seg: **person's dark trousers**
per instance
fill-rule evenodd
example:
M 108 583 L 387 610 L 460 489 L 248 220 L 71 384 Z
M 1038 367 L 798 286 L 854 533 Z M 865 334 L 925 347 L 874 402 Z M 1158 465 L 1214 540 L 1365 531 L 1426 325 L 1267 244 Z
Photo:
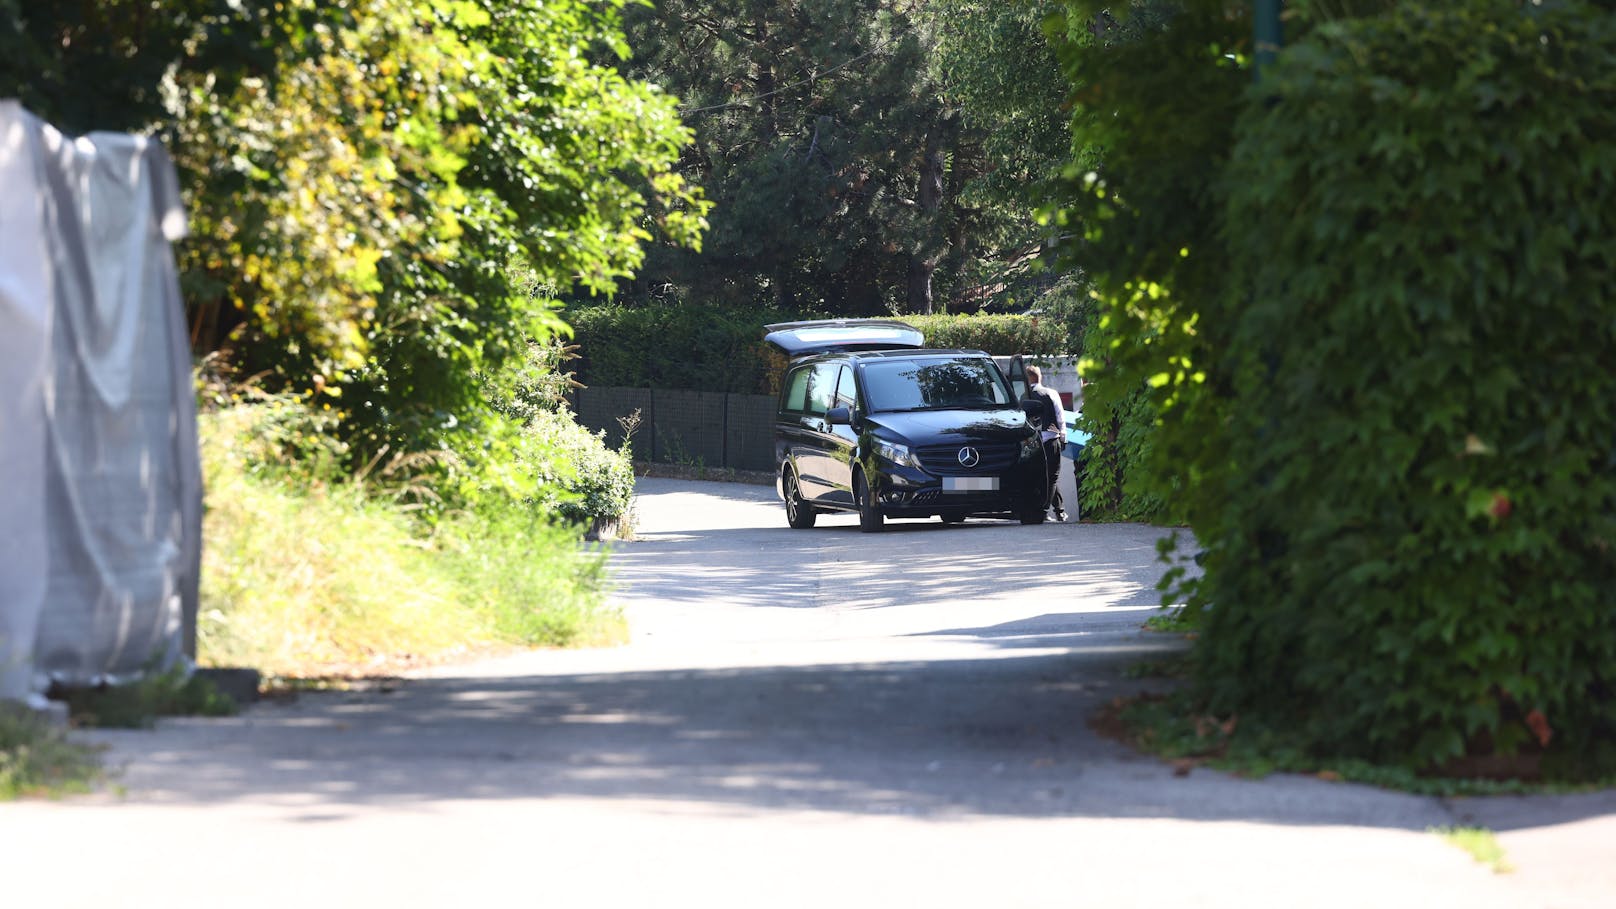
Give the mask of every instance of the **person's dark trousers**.
M 1043 442 L 1046 464 L 1049 495 L 1045 510 L 1052 510 L 1058 520 L 1065 520 L 1065 515 L 1063 499 L 1058 486 L 1058 476 L 1060 468 L 1062 444 L 1058 438 Z

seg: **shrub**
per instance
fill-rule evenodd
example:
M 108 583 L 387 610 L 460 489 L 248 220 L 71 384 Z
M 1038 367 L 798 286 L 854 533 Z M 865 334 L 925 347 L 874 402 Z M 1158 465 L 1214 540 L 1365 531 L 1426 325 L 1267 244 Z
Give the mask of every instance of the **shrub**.
M 1195 524 L 1209 555 L 1197 602 L 1213 602 L 1202 641 L 1200 684 L 1210 710 L 1285 731 L 1308 749 L 1426 768 L 1464 769 L 1469 759 L 1528 752 L 1552 772 L 1569 772 L 1616 759 L 1616 494 L 1616 372 L 1609 367 L 1616 331 L 1610 264 L 1616 260 L 1616 18 L 1588 4 L 1569 2 L 1534 7 L 1498 0 L 1452 5 L 1403 4 L 1388 16 L 1328 24 L 1288 51 L 1238 126 L 1227 224 L 1240 293 L 1210 318 L 1229 320 L 1235 331 L 1232 417 L 1198 462 L 1221 500 Z
M 578 352 L 577 377 L 584 385 L 684 389 L 748 394 L 771 393 L 773 377 L 783 364 L 762 339 L 767 324 L 829 317 L 825 315 L 760 308 L 726 309 L 686 306 L 633 309 L 609 305 L 568 310 L 566 316 L 573 325 Z M 928 346 L 987 350 L 989 354 L 1060 353 L 1073 349 L 1070 320 L 1064 312 L 1040 316 L 998 315 L 896 316 L 922 330 Z
M 142 677 L 122 684 L 66 689 L 60 692 L 60 699 L 66 704 L 75 725 L 83 727 L 126 728 L 151 728 L 160 716 L 230 716 L 238 712 L 239 705 L 204 676 L 177 669 L 164 672 L 155 671 L 155 665 Z
M 899 316 L 895 317 L 920 329 L 928 347 L 979 350 L 995 355 L 1034 354 L 1064 354 L 1073 352 L 1065 322 L 1057 316 L 992 314 L 984 315 L 958 314 Z
M 567 364 L 576 359 L 576 346 L 557 339 L 527 340 L 523 350 L 493 374 L 479 375 L 484 395 L 494 412 L 521 425 L 526 425 L 542 413 L 552 413 L 566 407 L 566 395 L 574 384 Z
M 535 500 L 543 509 L 552 509 L 568 520 L 581 523 L 619 520 L 630 512 L 634 489 L 634 475 L 630 449 L 626 443 L 618 451 L 608 447 L 603 433 L 595 433 L 577 424 L 568 411 L 538 414 L 524 431 L 526 442 L 524 449 L 525 469 L 533 471 L 540 485 Z
M 578 348 L 577 377 L 585 385 L 625 387 L 689 389 L 747 394 L 768 392 L 773 362 L 762 340 L 766 324 L 820 316 L 763 308 L 723 308 L 692 305 L 634 308 L 607 305 L 569 309 L 564 316 L 574 327 L 574 339 Z

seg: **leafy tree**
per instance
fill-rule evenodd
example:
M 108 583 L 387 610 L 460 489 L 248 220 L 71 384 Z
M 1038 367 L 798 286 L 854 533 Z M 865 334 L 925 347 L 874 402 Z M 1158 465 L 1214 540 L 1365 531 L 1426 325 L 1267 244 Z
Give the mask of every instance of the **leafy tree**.
M 682 163 L 684 172 L 706 187 L 715 204 L 713 228 L 701 259 L 659 250 L 646 274 L 647 285 L 671 282 L 704 302 L 771 302 L 781 306 L 817 306 L 823 297 L 840 309 L 879 312 L 901 259 L 898 239 L 880 231 L 917 194 L 912 167 L 927 124 L 915 98 L 913 74 L 921 69 L 921 47 L 910 17 L 883 9 L 878 0 L 744 0 L 728 3 L 672 0 L 630 17 L 631 42 L 641 50 L 634 70 L 685 98 L 684 115 L 697 134 Z
M 483 413 L 479 379 L 533 340 L 564 330 L 540 287 L 608 289 L 636 268 L 654 228 L 676 243 L 697 244 L 706 208 L 698 192 L 670 169 L 688 135 L 677 121 L 672 100 L 651 86 L 625 79 L 595 57 L 626 54 L 617 19 L 620 3 L 555 2 L 492 10 L 479 3 L 363 0 L 336 12 L 311 0 L 297 0 L 291 10 L 326 14 L 312 23 L 289 16 L 273 80 L 248 79 L 225 95 L 205 75 L 178 81 L 184 137 L 178 160 L 201 180 L 192 196 L 199 241 L 187 248 L 186 275 L 199 339 L 225 350 L 244 375 L 265 370 L 342 411 L 358 457 L 448 445 Z
M 938 35 L 931 61 L 942 99 L 960 111 L 961 132 L 953 166 L 965 175 L 956 201 L 973 254 L 956 263 L 951 305 L 967 310 L 990 301 L 1015 310 L 1036 306 L 1051 309 L 1053 297 L 1068 297 L 1078 282 L 1042 254 L 1058 236 L 1036 218 L 1037 212 L 1059 199 L 1055 184 L 1071 157 L 1072 138 L 1065 101 L 1070 88 L 1061 77 L 1057 49 L 1067 38 L 1046 36 L 1043 23 L 1060 6 L 1047 0 L 1024 0 L 1009 3 L 974 0 L 934 0 L 924 8 Z M 1083 334 L 1080 321 L 1074 336 Z
M 267 40 L 275 10 L 269 4 L 215 0 L 63 0 L 48 2 L 0 0 L 0 98 L 17 98 L 26 108 L 73 135 L 94 130 L 165 132 L 168 112 L 162 87 L 172 72 L 211 73 L 216 83 L 228 86 L 245 74 L 266 69 L 274 62 Z
M 640 266 L 643 243 L 657 236 L 691 247 L 698 245 L 707 203 L 672 167 L 688 138 L 672 99 L 650 85 L 623 78 L 609 63 L 627 55 L 620 24 L 621 0 L 508 5 L 478 0 L 358 0 L 339 6 L 311 0 L 175 0 L 161 4 L 120 0 L 34 4 L 0 0 L 0 94 L 16 94 L 38 113 L 69 129 L 154 130 L 166 136 L 181 170 L 193 232 L 179 252 L 197 350 L 219 366 L 337 410 L 355 458 L 448 446 L 484 413 L 480 382 L 514 352 L 565 329 L 548 302 L 559 289 L 608 290 Z
M 629 297 L 653 303 L 670 293 L 706 303 L 753 304 L 854 314 L 934 310 L 939 296 L 992 284 L 982 263 L 1001 257 L 1023 265 L 1021 253 L 1038 248 L 1020 181 L 1057 161 L 1066 139 L 1036 107 L 1045 100 L 1019 86 L 1057 86 L 1054 60 L 1028 12 L 960 0 L 920 5 L 880 0 L 670 0 L 630 17 L 631 42 L 640 50 L 635 71 L 686 98 L 684 114 L 697 136 L 681 163 L 684 172 L 706 187 L 718 207 L 703 256 L 658 248 Z M 1016 63 L 996 68 L 980 64 L 979 50 Z M 995 156 L 1017 139 L 1023 154 L 1001 160 Z M 994 132 L 1008 122 L 1016 123 L 1014 136 Z

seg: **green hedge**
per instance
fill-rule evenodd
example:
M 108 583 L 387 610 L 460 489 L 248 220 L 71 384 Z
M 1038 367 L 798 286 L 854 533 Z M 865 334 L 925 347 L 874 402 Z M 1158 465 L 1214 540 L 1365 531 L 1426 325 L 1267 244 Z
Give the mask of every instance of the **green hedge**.
M 1074 352 L 1065 323 L 1058 317 L 1037 315 L 969 315 L 939 314 L 927 316 L 903 316 L 897 317 L 921 330 L 929 347 L 957 349 L 982 350 L 993 355 L 1036 354 L 1065 354 Z
M 692 305 L 640 308 L 607 305 L 570 308 L 563 316 L 573 326 L 579 359 L 571 364 L 577 379 L 587 386 L 649 387 L 744 393 L 771 393 L 773 379 L 782 364 L 762 340 L 765 324 L 828 317 L 820 314 L 764 309 L 725 309 Z M 995 355 L 1034 352 L 1045 353 L 1063 352 L 1070 344 L 1068 323 L 1061 318 L 1011 315 L 936 315 L 896 317 L 922 330 L 929 346 L 981 349 Z
M 1526 6 L 1504 0 L 1447 6 L 1406 3 L 1385 17 L 1329 24 L 1287 50 L 1238 125 L 1227 223 L 1238 292 L 1214 318 L 1233 320 L 1241 363 L 1226 437 L 1210 440 L 1200 466 L 1224 499 L 1219 517 L 1196 528 L 1207 551 L 1199 682 L 1213 713 L 1239 715 L 1242 729 L 1278 728 L 1309 751 L 1460 772 L 1502 755 L 1555 773 L 1611 766 L 1616 754 L 1616 228 L 1616 16 L 1579 2 Z
M 1120 340 L 1118 332 L 1109 325 L 1096 325 L 1084 333 L 1081 368 L 1085 381 L 1084 406 L 1078 425 L 1092 436 L 1085 449 L 1079 494 L 1082 518 L 1101 521 L 1129 521 L 1178 524 L 1184 521 L 1182 513 L 1157 490 L 1174 488 L 1171 479 L 1155 479 L 1150 470 L 1159 412 L 1143 387 L 1114 387 L 1121 380 L 1113 370 L 1109 355 Z M 1080 324 L 1089 324 L 1096 320 L 1083 318 Z

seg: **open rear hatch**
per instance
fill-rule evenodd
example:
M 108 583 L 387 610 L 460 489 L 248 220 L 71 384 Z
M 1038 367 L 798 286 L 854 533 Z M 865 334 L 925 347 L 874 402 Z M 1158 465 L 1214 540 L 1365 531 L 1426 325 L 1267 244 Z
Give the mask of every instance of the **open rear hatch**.
M 770 324 L 766 326 L 765 340 L 793 358 L 828 352 L 867 350 L 917 349 L 923 347 L 923 335 L 919 330 L 905 323 L 890 320 L 839 319 Z

